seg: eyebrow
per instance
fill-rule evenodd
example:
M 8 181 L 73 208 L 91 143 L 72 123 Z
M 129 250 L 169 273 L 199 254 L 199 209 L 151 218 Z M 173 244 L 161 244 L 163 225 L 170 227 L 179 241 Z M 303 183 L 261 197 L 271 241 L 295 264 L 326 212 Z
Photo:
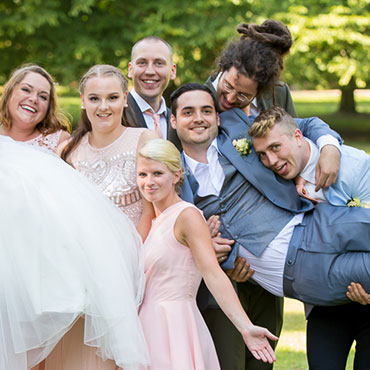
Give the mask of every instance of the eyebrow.
M 216 108 L 211 105 L 202 105 L 201 107 L 202 109 L 207 108 L 215 109 Z M 196 108 L 195 107 L 190 105 L 191 106 L 181 108 L 181 110 L 192 109 Z

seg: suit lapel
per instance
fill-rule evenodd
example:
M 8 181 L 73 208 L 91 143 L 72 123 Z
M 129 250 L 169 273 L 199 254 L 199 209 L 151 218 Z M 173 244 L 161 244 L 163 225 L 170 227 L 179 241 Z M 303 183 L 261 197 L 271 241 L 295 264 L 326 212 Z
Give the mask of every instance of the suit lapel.
M 143 114 L 140 109 L 138 105 L 130 92 L 128 95 L 127 101 L 128 107 L 124 110 L 126 110 L 126 114 L 125 116 L 129 124 L 134 127 L 140 127 L 147 128 Z

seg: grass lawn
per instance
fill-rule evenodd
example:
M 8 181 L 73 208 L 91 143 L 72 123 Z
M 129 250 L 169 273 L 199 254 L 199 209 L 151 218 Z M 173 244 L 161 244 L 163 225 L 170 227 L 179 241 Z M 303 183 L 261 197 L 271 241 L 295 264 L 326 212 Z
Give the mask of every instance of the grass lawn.
M 286 298 L 285 301 L 284 320 L 284 324 L 281 336 L 280 337 L 276 351 L 277 360 L 274 366 L 274 370 L 307 370 L 308 366 L 306 358 L 306 345 L 305 330 L 306 324 L 303 305 L 300 301 Z M 353 369 L 354 348 L 352 347 L 347 363 L 346 370 L 349 370 Z

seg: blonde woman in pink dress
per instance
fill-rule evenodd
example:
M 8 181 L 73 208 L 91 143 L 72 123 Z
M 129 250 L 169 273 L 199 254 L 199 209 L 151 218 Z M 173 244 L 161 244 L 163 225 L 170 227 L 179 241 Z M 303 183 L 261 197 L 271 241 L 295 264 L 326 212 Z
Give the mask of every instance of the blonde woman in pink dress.
M 180 199 L 177 192 L 181 186 L 182 174 L 180 154 L 173 144 L 162 139 L 148 141 L 139 151 L 137 166 L 137 179 L 140 190 L 145 198 L 153 204 L 156 217 L 153 221 L 151 230 L 144 244 L 144 269 L 146 276 L 146 283 L 143 301 L 139 313 L 151 358 L 150 370 L 215 370 L 220 369 L 214 346 L 209 332 L 196 304 L 195 298 L 202 277 L 222 309 L 242 335 L 247 346 L 256 358 L 271 363 L 275 360 L 275 354 L 267 339 L 278 340 L 268 330 L 253 325 L 242 308 L 229 279 L 219 266 L 213 247 L 208 227 L 201 213 L 195 206 Z
M 8 136 L 17 141 L 21 141 L 31 145 L 38 146 L 50 151 L 54 152 L 59 144 L 70 136 L 68 132 L 70 125 L 68 119 L 58 111 L 57 98 L 53 79 L 47 71 L 41 67 L 36 65 L 26 65 L 15 70 L 4 87 L 3 93 L 0 103 L 0 134 Z
M 153 209 L 150 203 L 143 200 L 136 184 L 136 151 L 144 142 L 158 136 L 152 131 L 147 129 L 126 127 L 122 124 L 122 116 L 127 100 L 127 81 L 118 68 L 110 65 L 95 65 L 89 69 L 80 81 L 80 92 L 82 107 L 80 122 L 78 127 L 69 140 L 63 142 L 57 151 L 65 161 L 97 185 L 104 194 L 133 222 L 143 239 L 147 235 L 153 215 Z M 46 360 L 40 366 L 37 370 L 114 370 L 118 368 L 114 362 L 110 360 L 105 361 L 96 353 L 96 349 L 84 345 L 84 322 L 81 318 L 65 336 Z

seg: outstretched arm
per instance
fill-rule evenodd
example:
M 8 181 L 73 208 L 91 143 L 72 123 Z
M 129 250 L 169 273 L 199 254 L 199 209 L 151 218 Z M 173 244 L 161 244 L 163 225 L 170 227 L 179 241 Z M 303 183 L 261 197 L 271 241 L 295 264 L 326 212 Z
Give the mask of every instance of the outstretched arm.
M 180 215 L 175 223 L 174 232 L 177 240 L 190 248 L 194 259 L 203 277 L 208 288 L 215 298 L 218 304 L 242 335 L 247 346 L 256 359 L 271 363 L 276 360 L 275 354 L 267 339 L 275 340 L 279 339 L 266 329 L 253 325 L 243 309 L 230 281 L 219 265 L 213 248 L 210 234 L 206 223 L 202 217 L 199 211 L 193 208 L 186 208 Z

